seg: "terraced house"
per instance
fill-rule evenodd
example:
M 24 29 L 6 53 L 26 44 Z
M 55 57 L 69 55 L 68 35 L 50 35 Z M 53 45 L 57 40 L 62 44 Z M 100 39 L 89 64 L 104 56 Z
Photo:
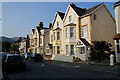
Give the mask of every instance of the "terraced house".
M 35 53 L 44 54 L 45 52 L 45 46 L 43 45 L 46 45 L 49 41 L 49 28 L 43 27 L 43 22 L 40 22 L 38 26 L 37 25 L 35 29 L 32 29 L 30 36 L 30 43 L 29 52 Z
M 116 23 L 116 30 L 117 34 L 114 36 L 115 48 L 116 58 L 116 62 L 119 62 L 120 64 L 120 0 L 113 5 L 115 13 Z
M 26 53 L 28 52 L 29 44 L 29 38 L 28 34 L 26 38 L 24 38 L 20 37 L 19 42 L 20 40 L 19 45 L 19 52 Z
M 112 37 L 115 35 L 115 21 L 114 19 L 108 10 L 104 3 L 102 3 L 93 7 L 88 9 L 84 8 L 80 8 L 75 5 L 76 4 L 70 3 L 65 14 L 60 12 L 56 12 L 56 15 L 54 20 L 53 25 L 51 28 L 50 33 L 50 44 L 49 44 L 51 48 L 50 47 L 52 58 L 52 59 L 59 60 L 67 60 L 72 61 L 73 56 L 80 58 L 82 60 L 88 60 L 89 55 L 90 51 L 90 46 L 92 43 L 92 41 L 105 41 L 110 42 L 113 46 L 114 44 Z M 111 48 L 114 49 L 114 46 Z

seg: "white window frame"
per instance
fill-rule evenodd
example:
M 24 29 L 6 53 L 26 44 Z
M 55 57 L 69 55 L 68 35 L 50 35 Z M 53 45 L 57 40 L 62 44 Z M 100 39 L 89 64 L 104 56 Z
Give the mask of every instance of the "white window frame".
M 74 55 L 74 45 L 70 45 L 71 49 L 71 55 L 72 55 Z M 72 48 L 71 46 L 73 46 L 73 49 Z M 73 52 L 73 54 L 72 54 L 72 50 Z
M 57 32 L 57 41 L 58 40 L 60 40 L 60 34 L 60 32 L 59 32 Z M 59 36 L 58 35 L 58 34 L 59 33 Z M 59 38 L 59 39 L 58 38 L 59 37 Z
M 60 25 L 58 20 L 56 23 L 56 27 L 57 29 Z
M 82 29 L 82 37 L 87 37 L 88 35 L 88 26 L 86 25 L 87 26 L 83 26 Z M 87 29 L 87 31 L 85 33 L 83 29 L 86 27 Z M 86 35 L 83 34 L 86 33 Z
M 75 27 L 70 27 L 70 38 L 73 38 L 74 36 L 74 28 Z M 71 28 L 73 29 L 73 33 L 72 31 L 73 36 L 71 36 Z
M 72 23 L 72 16 L 73 15 L 69 15 L 68 20 L 69 23 Z M 70 16 L 71 16 L 71 20 L 70 21 Z

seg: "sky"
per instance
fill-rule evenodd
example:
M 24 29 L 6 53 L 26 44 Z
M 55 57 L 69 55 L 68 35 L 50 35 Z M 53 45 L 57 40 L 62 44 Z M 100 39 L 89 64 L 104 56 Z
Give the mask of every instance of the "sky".
M 64 12 L 65 13 L 69 4 L 71 3 L 69 2 L 3 2 L 2 5 L 2 35 L 10 38 L 13 37 L 26 37 L 26 35 L 31 33 L 31 29 L 34 29 L 39 23 L 39 21 L 42 21 L 44 25 L 44 27 L 48 27 L 49 23 L 52 23 L 54 19 L 56 11 Z M 76 6 L 83 8 L 87 8 L 87 9 L 92 7 L 101 3 L 102 2 L 72 2 L 76 4 Z M 112 15 L 114 17 L 115 17 L 114 10 L 112 6 L 115 2 L 105 2 L 105 4 Z

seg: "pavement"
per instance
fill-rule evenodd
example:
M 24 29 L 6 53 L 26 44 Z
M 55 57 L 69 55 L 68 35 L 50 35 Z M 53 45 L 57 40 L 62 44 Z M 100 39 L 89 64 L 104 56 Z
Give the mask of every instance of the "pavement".
M 114 66 L 109 66 L 97 65 L 93 65 L 84 63 L 74 62 L 69 62 L 57 61 L 53 60 L 52 59 L 51 64 L 55 64 L 55 63 L 60 66 L 65 66 L 74 67 L 82 69 L 90 70 L 102 72 L 111 73 L 120 75 L 120 65 Z M 61 64 L 65 63 L 64 64 L 64 65 Z M 70 63 L 71 63 L 71 64 L 70 65 Z

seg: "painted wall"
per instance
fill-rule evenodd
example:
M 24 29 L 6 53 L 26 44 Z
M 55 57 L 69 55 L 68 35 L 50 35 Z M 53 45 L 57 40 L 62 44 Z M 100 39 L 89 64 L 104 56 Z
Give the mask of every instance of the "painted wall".
M 104 4 L 103 6 L 96 10 L 91 16 L 91 25 L 92 37 L 92 41 L 98 41 L 99 40 L 100 41 L 101 40 L 109 42 L 113 45 L 112 48 L 114 51 L 114 43 L 113 38 L 115 34 L 115 21 L 114 20 L 109 13 L 106 8 Z M 96 20 L 94 20 L 94 15 L 96 15 Z
M 120 33 L 120 6 L 118 6 L 114 8 L 115 15 L 116 23 L 116 30 L 117 34 Z
M 63 25 L 64 25 L 64 32 L 63 33 L 64 33 L 63 37 L 64 37 L 63 40 L 64 42 L 63 42 L 63 53 L 66 55 L 66 45 L 68 45 L 69 48 L 69 55 L 71 53 L 71 50 L 70 50 L 71 48 L 70 45 L 75 45 L 76 42 L 80 38 L 78 37 L 78 17 L 75 11 L 71 8 L 71 6 L 68 6 L 68 9 L 65 17 L 63 22 Z M 70 22 L 76 24 L 76 26 L 66 26 L 66 25 L 71 24 L 69 23 L 69 16 L 71 15 L 72 16 L 72 22 Z M 74 38 L 70 38 L 70 27 L 74 27 Z M 66 34 L 65 29 L 68 28 L 68 38 L 66 38 L 65 34 Z M 66 27 L 65 26 L 66 26 Z
M 51 30 L 50 31 L 50 44 L 53 44 L 53 51 L 54 49 L 54 45 L 55 47 L 55 54 L 57 54 L 57 46 L 60 46 L 60 54 L 62 54 L 63 50 L 63 44 L 62 46 L 63 42 L 63 34 L 62 36 L 63 32 L 63 22 L 58 13 L 56 13 L 56 16 L 55 21 L 53 25 L 53 29 Z M 57 22 L 59 22 L 59 28 L 62 30 L 53 30 L 57 28 L 56 24 L 57 26 Z M 60 40 L 57 40 L 57 32 L 60 32 Z M 54 41 L 54 33 L 55 31 L 55 36 L 56 36 Z M 52 40 L 51 41 L 51 39 L 52 39 Z
M 81 38 L 85 38 L 90 44 L 91 42 L 91 32 L 90 28 L 91 30 L 90 23 L 90 16 L 86 16 L 88 17 L 85 17 L 80 20 L 81 26 Z M 87 37 L 82 37 L 82 28 L 83 26 L 87 26 Z

